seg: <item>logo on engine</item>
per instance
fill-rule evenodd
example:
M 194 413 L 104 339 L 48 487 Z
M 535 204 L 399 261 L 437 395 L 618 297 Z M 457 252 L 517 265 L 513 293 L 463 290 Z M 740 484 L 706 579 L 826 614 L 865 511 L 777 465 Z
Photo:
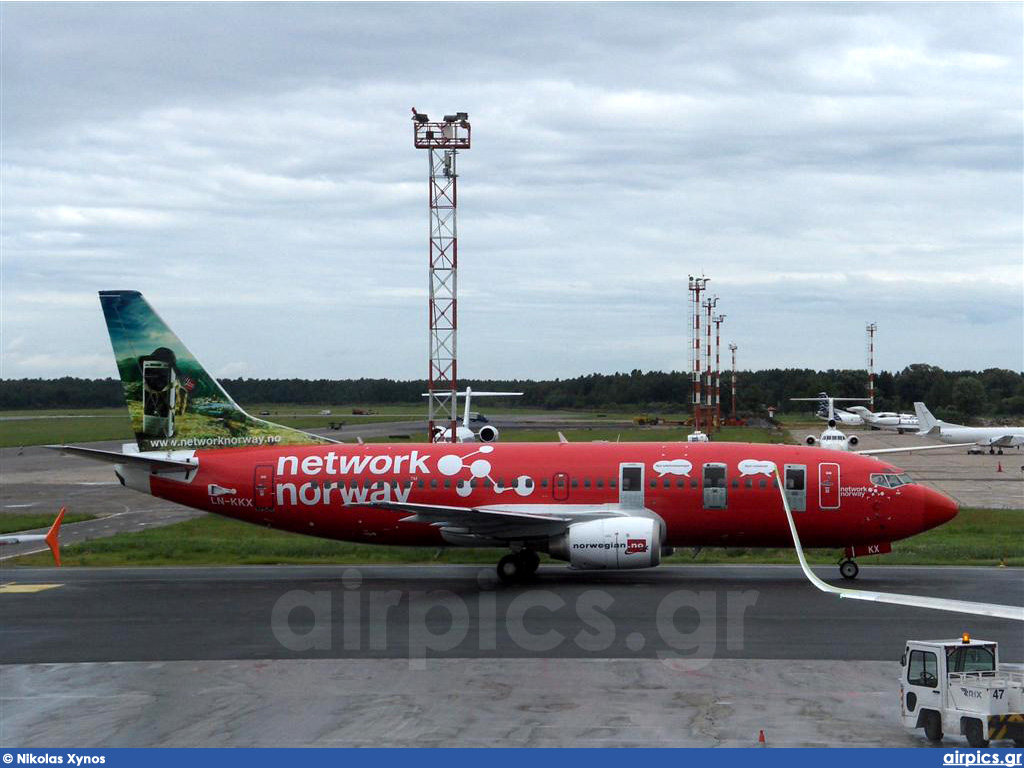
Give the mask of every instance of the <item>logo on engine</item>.
M 646 539 L 627 539 L 625 554 L 633 554 L 646 553 L 648 550 L 648 544 Z

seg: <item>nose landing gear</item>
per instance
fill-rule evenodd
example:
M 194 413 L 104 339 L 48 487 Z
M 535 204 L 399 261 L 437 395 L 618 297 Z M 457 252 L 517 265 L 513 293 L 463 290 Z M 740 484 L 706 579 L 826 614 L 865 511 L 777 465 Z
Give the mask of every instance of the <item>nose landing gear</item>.
M 844 559 L 839 564 L 840 575 L 845 579 L 852 580 L 856 578 L 859 572 L 859 568 L 855 561 L 851 559 Z
M 531 580 L 540 564 L 540 558 L 534 550 L 524 549 L 506 555 L 499 561 L 496 568 L 499 579 L 505 583 L 521 583 Z

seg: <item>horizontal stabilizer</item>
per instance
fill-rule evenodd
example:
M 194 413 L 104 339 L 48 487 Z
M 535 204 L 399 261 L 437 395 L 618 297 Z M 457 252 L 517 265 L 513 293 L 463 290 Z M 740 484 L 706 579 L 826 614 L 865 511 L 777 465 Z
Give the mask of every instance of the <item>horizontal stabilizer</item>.
M 145 466 L 158 473 L 189 471 L 198 468 L 198 461 L 194 459 L 173 459 L 166 456 L 159 456 L 143 453 L 122 453 L 82 447 L 78 446 L 48 445 L 44 447 L 70 454 L 103 462 L 115 464 L 133 464 L 137 466 Z

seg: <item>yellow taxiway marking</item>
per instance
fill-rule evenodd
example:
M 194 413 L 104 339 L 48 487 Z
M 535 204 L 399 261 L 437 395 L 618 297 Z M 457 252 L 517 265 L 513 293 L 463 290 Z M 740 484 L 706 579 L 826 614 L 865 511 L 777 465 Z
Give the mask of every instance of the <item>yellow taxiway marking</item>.
M 63 586 L 63 584 L 50 583 L 22 584 L 12 582 L 8 583 L 0 584 L 0 594 L 5 593 L 35 593 Z

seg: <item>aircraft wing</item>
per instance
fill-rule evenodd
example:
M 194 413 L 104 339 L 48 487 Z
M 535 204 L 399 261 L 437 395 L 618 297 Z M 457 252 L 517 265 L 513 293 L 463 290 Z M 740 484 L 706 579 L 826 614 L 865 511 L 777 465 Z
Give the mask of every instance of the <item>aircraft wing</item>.
M 786 494 L 782 489 L 783 485 L 776 469 L 775 477 L 800 565 L 805 575 L 814 587 L 824 592 L 838 595 L 842 599 L 853 599 L 968 614 L 990 616 L 1024 622 L 1024 607 L 956 600 L 950 599 L 851 589 L 832 586 L 815 575 L 807 563 Z
M 993 437 L 986 440 L 980 441 L 976 444 L 1003 448 L 1024 445 L 1024 435 L 1007 434 L 1002 436 Z
M 108 463 L 119 464 L 132 464 L 149 467 L 153 472 L 173 472 L 190 471 L 197 468 L 199 463 L 195 460 L 176 459 L 165 456 L 155 456 L 151 454 L 141 453 L 135 454 L 101 450 L 77 446 L 55 445 L 47 445 L 43 447 Z
M 965 447 L 975 445 L 972 441 L 967 443 L 962 443 L 935 445 L 928 445 L 912 447 L 906 447 L 879 449 L 858 450 L 854 452 L 860 455 L 874 455 L 894 453 L 933 450 L 945 448 L 950 448 Z
M 385 501 L 360 505 L 410 513 L 408 517 L 401 518 L 402 523 L 423 523 L 466 534 L 500 538 L 514 536 L 548 536 L 561 532 L 568 525 L 575 522 L 613 516 L 621 513 L 616 505 L 583 507 L 570 511 L 563 505 L 486 505 L 475 507 L 468 507 Z

